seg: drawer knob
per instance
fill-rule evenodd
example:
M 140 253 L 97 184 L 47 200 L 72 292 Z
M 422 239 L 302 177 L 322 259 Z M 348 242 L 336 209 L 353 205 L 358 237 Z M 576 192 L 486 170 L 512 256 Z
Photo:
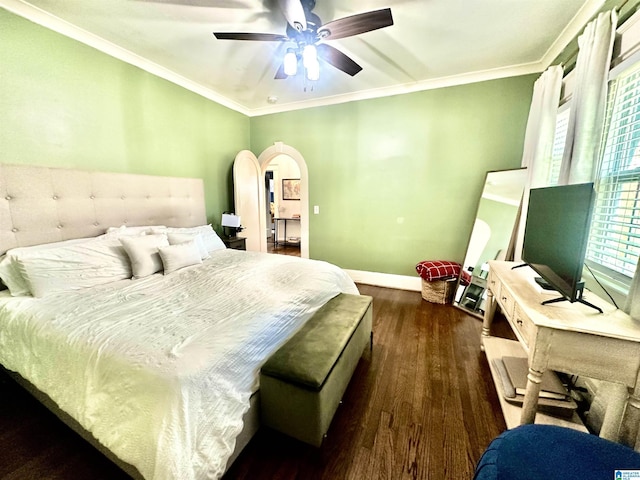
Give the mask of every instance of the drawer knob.
M 502 296 L 501 298 L 504 302 L 505 300 L 506 302 L 507 298 L 506 296 Z
M 517 326 L 521 326 L 523 325 L 523 321 L 519 319 L 515 322 L 519 325 Z

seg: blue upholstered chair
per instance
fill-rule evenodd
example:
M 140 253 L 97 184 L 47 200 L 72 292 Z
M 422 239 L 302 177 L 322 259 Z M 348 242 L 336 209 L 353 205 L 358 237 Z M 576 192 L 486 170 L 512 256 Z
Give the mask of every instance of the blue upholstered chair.
M 544 425 L 524 425 L 504 432 L 493 440 L 485 451 L 477 466 L 474 480 L 614 480 L 623 476 L 615 476 L 618 470 L 640 470 L 640 454 L 625 446 L 585 433 L 561 427 Z

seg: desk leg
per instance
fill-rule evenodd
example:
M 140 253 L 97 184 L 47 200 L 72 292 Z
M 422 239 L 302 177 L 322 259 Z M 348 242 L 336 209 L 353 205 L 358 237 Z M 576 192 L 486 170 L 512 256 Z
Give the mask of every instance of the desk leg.
M 277 248 L 279 243 L 279 219 L 275 218 L 277 219 L 274 219 L 274 248 Z
M 620 442 L 632 448 L 635 448 L 639 428 L 640 416 L 640 393 L 637 388 L 629 397 L 626 405 L 626 409 L 622 418 L 620 433 Z
M 628 397 L 628 392 L 626 386 L 619 384 L 605 384 L 602 386 L 610 390 L 608 403 L 604 415 L 600 431 L 600 437 L 616 442 L 620 441 L 620 429 Z
M 485 312 L 483 319 L 483 323 L 481 337 L 481 343 L 480 345 L 481 351 L 485 351 L 484 343 L 484 339 L 490 336 L 490 331 L 496 308 L 496 303 L 495 298 L 492 291 L 489 288 L 487 291 L 487 296 Z
M 540 392 L 542 376 L 544 372 L 538 372 L 529 367 L 529 372 L 527 376 L 528 380 L 521 415 L 521 424 L 530 424 L 534 423 L 537 410 L 539 394 Z

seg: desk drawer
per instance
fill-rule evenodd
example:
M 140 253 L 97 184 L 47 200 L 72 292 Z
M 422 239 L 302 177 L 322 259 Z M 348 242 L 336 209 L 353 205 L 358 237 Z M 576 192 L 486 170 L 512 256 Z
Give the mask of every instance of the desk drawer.
M 516 304 L 514 310 L 513 323 L 513 327 L 517 330 L 516 334 L 523 343 L 528 347 L 535 334 L 535 326 L 532 322 L 522 311 L 519 305 Z
M 501 284 L 497 277 L 490 271 L 487 280 L 487 289 L 491 291 L 492 292 L 495 299 L 499 297 L 501 286 Z
M 503 312 L 506 317 L 510 319 L 513 319 L 515 304 L 514 299 L 508 289 L 500 285 L 499 291 L 495 292 L 495 297 Z

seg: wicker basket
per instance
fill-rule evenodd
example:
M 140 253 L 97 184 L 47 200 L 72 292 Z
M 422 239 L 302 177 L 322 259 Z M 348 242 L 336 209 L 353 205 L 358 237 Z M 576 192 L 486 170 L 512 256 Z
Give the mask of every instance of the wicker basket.
M 423 299 L 433 303 L 444 304 L 451 303 L 454 293 L 456 283 L 456 279 L 444 280 L 428 281 L 422 280 L 422 297 Z

